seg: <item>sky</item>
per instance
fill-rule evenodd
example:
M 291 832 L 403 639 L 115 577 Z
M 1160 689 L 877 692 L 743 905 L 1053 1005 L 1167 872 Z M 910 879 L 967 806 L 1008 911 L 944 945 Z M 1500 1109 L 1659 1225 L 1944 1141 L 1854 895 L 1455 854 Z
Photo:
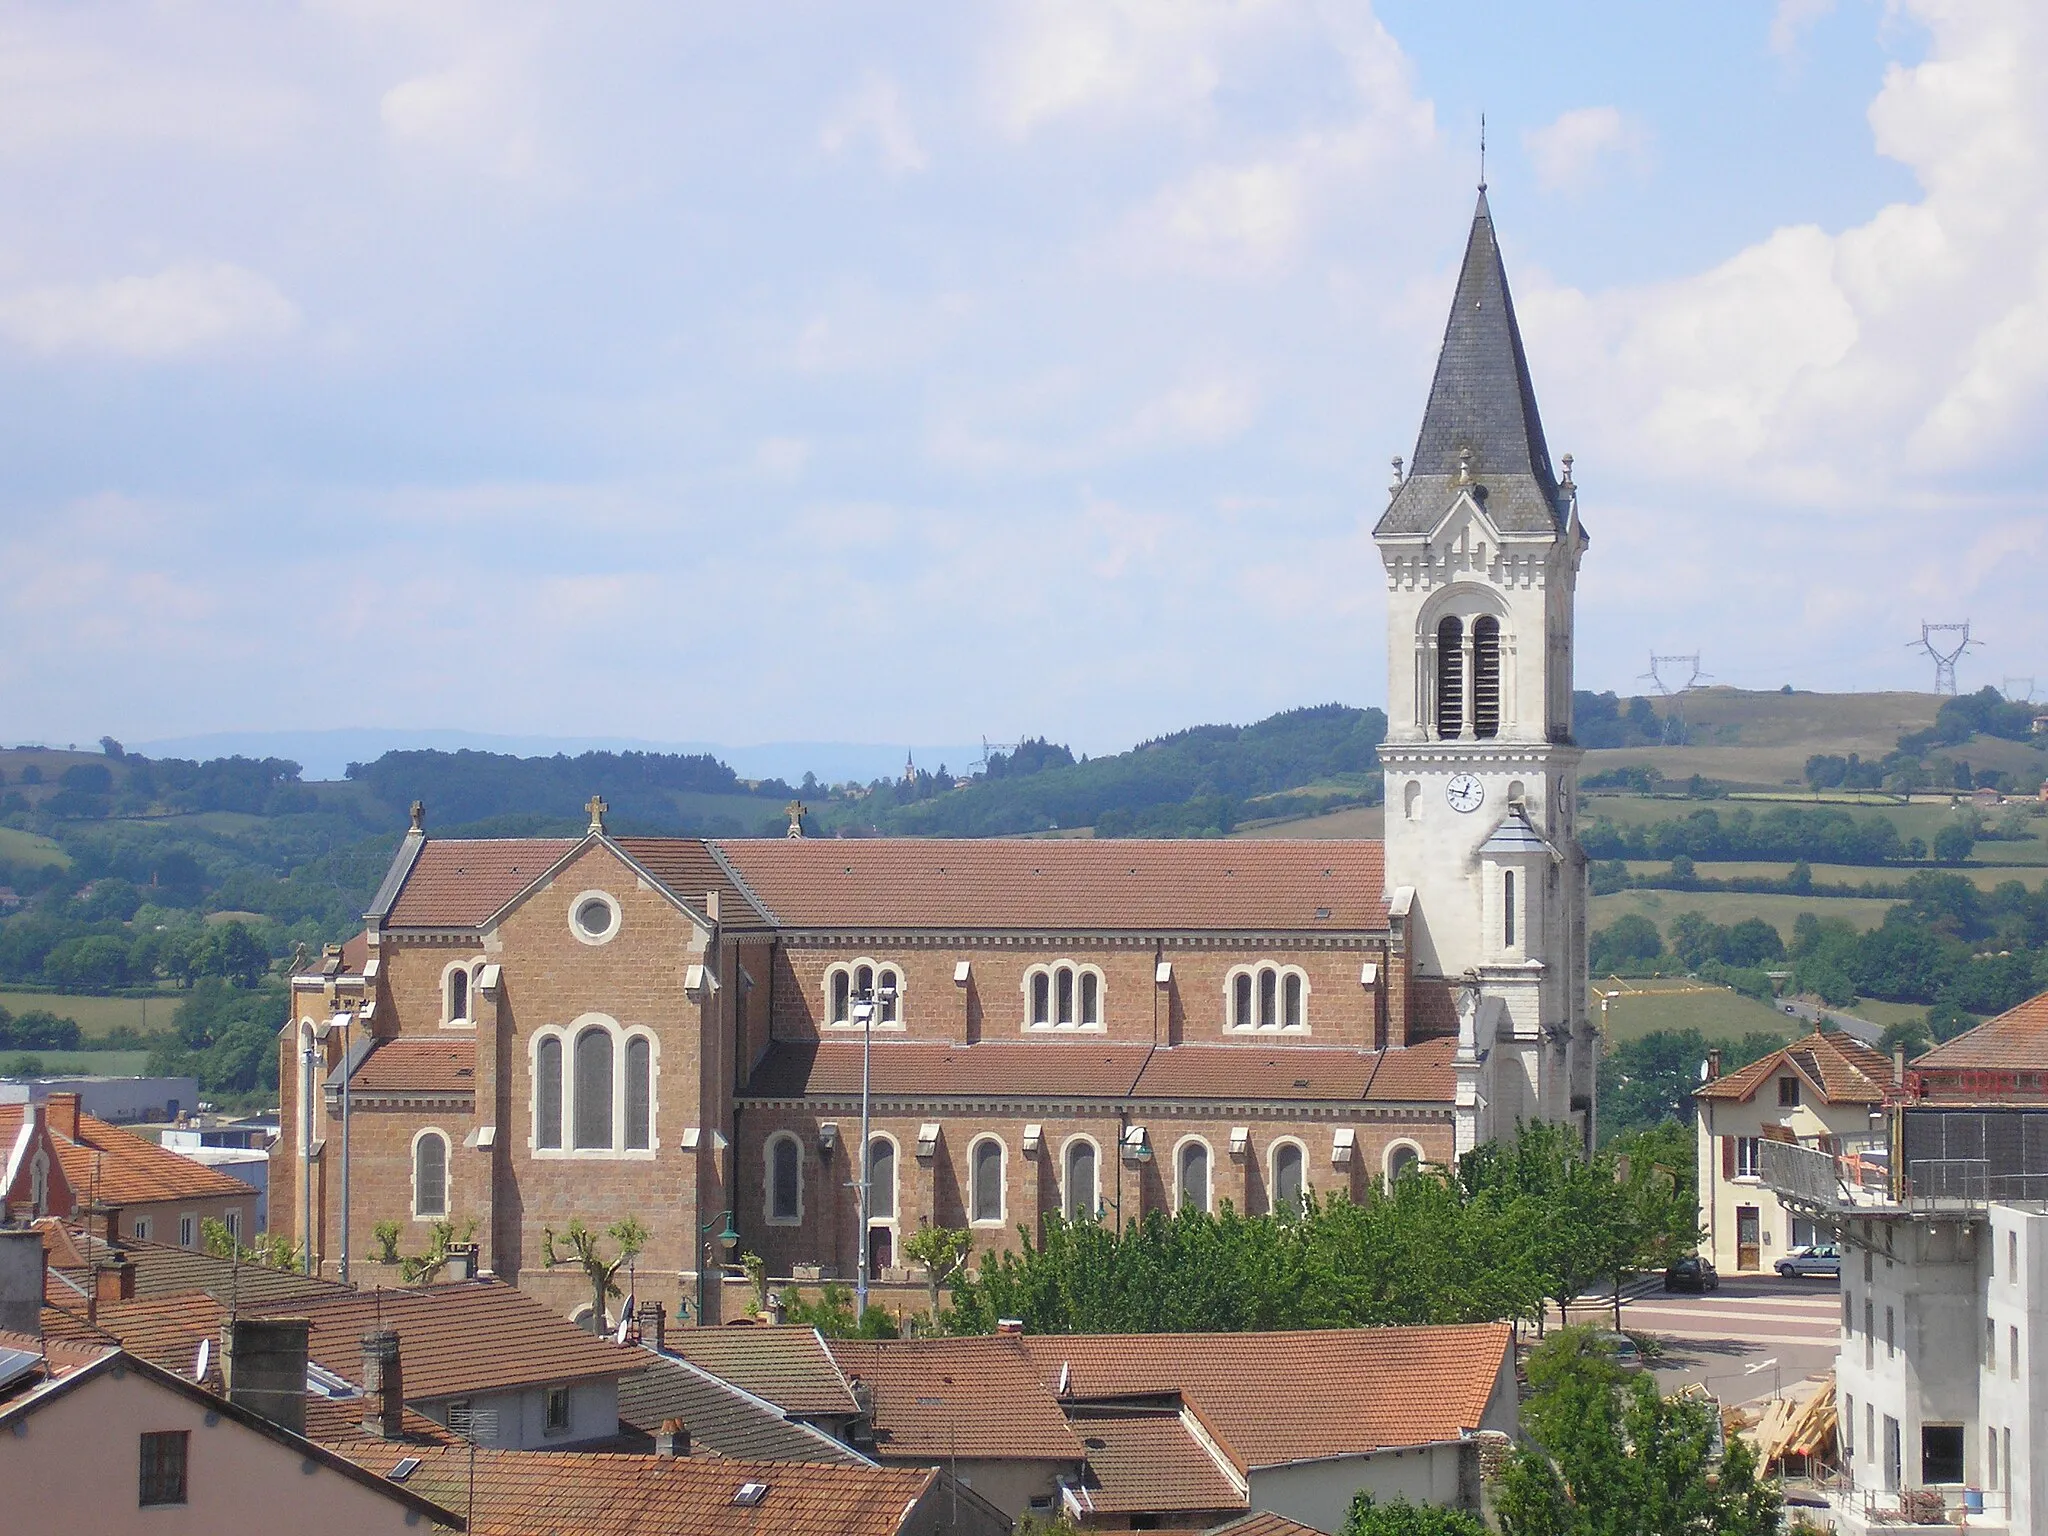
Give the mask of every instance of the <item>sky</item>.
M 1651 653 L 1699 653 L 1712 680 L 1746 687 L 1927 688 L 1933 669 L 1910 649 L 1923 621 L 1972 621 L 1965 687 L 2048 671 L 2044 406 L 2048 406 L 2048 8 L 2026 0 L 1736 0 L 1710 7 L 1460 0 L 1174 0 L 734 5 L 323 0 L 273 3 L 24 3 L 0 16 L 0 741 L 343 729 L 704 742 L 956 742 L 1043 734 L 1096 753 L 1201 721 L 1248 721 L 1296 704 L 1384 702 L 1384 577 L 1370 538 L 1397 455 L 1411 451 L 1470 216 L 1486 114 L 1486 178 L 1553 452 L 1572 451 L 1591 545 L 1579 587 L 1580 686 L 1638 691 Z

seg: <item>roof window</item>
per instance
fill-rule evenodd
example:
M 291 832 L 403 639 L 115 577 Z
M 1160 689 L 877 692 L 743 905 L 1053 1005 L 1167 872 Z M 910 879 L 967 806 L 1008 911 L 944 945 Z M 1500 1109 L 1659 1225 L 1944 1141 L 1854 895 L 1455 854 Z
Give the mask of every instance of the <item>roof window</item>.
M 761 1504 L 769 1490 L 769 1485 L 764 1482 L 750 1481 L 741 1484 L 731 1501 L 734 1506 L 751 1507 Z
M 423 1464 L 422 1458 L 415 1456 L 408 1456 L 403 1458 L 392 1467 L 387 1475 L 388 1479 L 394 1482 L 403 1483 Z

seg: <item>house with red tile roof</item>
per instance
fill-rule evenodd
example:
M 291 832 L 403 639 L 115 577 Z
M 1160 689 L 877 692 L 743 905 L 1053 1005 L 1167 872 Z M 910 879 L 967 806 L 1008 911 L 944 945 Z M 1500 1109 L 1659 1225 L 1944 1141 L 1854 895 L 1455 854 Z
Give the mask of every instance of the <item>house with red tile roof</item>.
M 1886 1141 L 1886 1126 L 1879 1112 L 1899 1083 L 1895 1061 L 1843 1031 L 1818 1030 L 1731 1073 L 1721 1075 L 1714 1057 L 1708 1063 L 1709 1078 L 1694 1093 L 1697 1110 L 1698 1183 L 1704 1252 L 1722 1273 L 1767 1272 L 1793 1248 L 1829 1240 L 1829 1232 L 1804 1212 L 1787 1208 L 1763 1176 L 1761 1145 L 1772 1140 L 1802 1144 L 1836 1155 L 1878 1155 Z
M 1579 750 L 1570 737 L 1572 605 L 1586 538 L 1571 481 L 1550 464 L 1491 217 L 1480 198 L 1414 458 L 1374 530 L 1390 597 L 1386 840 L 806 839 L 705 839 L 624 836 L 595 798 L 581 838 L 437 838 L 416 811 L 355 941 L 296 975 L 280 1056 L 283 1110 L 270 1187 L 274 1223 L 305 1242 L 326 1275 L 350 1272 L 379 1222 L 398 1222 L 403 1252 L 422 1252 L 441 1220 L 475 1232 L 478 1266 L 571 1311 L 588 1306 L 580 1273 L 547 1264 L 547 1233 L 637 1218 L 650 1230 L 632 1285 L 679 1318 L 722 1321 L 726 1261 L 751 1252 L 778 1278 L 881 1279 L 906 1306 L 921 1295 L 903 1245 L 922 1224 L 971 1229 L 978 1250 L 1014 1247 L 1059 1214 L 1122 1224 L 1184 1206 L 1282 1212 L 1312 1193 L 1349 1196 L 1531 1120 L 1567 1122 L 1591 1138 L 1597 1040 L 1586 1005 L 1586 864 L 1571 821 Z

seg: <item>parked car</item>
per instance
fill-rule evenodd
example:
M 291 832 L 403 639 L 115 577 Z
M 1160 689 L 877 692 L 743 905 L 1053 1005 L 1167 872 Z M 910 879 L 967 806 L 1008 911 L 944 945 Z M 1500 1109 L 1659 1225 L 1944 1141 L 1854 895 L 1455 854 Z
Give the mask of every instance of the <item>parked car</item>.
M 1646 1363 L 1636 1340 L 1626 1333 L 1610 1330 L 1599 1330 L 1594 1335 L 1594 1339 L 1621 1368 L 1628 1370 L 1640 1370 L 1645 1368 Z
M 1715 1266 L 1702 1255 L 1695 1253 L 1678 1257 L 1667 1267 L 1664 1277 L 1664 1289 L 1668 1291 L 1688 1291 L 1702 1293 L 1718 1289 L 1719 1279 Z
M 1775 1264 L 1777 1273 L 1788 1278 L 1840 1278 L 1840 1260 L 1838 1247 L 1833 1244 L 1817 1244 L 1796 1248 Z

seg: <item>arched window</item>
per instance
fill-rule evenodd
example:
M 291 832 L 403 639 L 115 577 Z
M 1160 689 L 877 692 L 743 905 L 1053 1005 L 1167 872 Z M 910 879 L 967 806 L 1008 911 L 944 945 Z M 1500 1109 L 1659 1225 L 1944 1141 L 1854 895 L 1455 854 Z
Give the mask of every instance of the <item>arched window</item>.
M 975 1223 L 999 1223 L 1003 1220 L 1004 1198 L 1003 1146 L 991 1137 L 975 1142 L 970 1155 L 971 1171 L 971 1195 L 970 1220 Z
M 1389 1150 L 1387 1164 L 1387 1182 L 1390 1187 L 1402 1179 L 1413 1175 L 1419 1170 L 1420 1158 L 1417 1149 L 1409 1143 L 1397 1143 Z
M 1041 971 L 1032 975 L 1030 983 L 1030 1002 L 1029 1022 L 1036 1026 L 1048 1025 L 1051 1021 L 1051 981 L 1048 973 Z
M 1512 950 L 1516 941 L 1516 903 L 1515 875 L 1513 870 L 1506 870 L 1503 875 L 1504 925 L 1504 945 Z
M 877 971 L 876 1022 L 882 1024 L 896 1023 L 899 1016 L 898 1012 L 900 988 L 898 975 L 894 969 L 885 967 Z
M 576 1149 L 610 1149 L 613 1145 L 613 1045 L 611 1035 L 604 1027 L 588 1027 L 577 1037 L 574 1045 L 573 1144 Z
M 1251 971 L 1239 972 L 1235 980 L 1233 990 L 1233 1027 L 1241 1029 L 1255 1028 L 1255 1018 L 1253 1010 L 1254 980 Z
M 869 965 L 863 964 L 855 967 L 853 974 L 853 988 L 856 1001 L 872 1000 L 874 985 L 874 968 Z
M 831 1002 L 829 1023 L 844 1024 L 850 1021 L 850 1003 L 851 981 L 849 972 L 835 969 L 831 978 Z
M 1283 977 L 1283 1005 L 1282 1026 L 1289 1029 L 1298 1029 L 1304 1027 L 1305 1019 L 1303 978 L 1300 974 L 1290 971 Z
M 1100 1000 L 1100 980 L 1093 971 L 1083 971 L 1080 976 L 1080 1023 L 1085 1026 L 1099 1025 L 1101 1021 Z
M 560 1149 L 562 1144 L 563 1082 L 563 1042 L 559 1035 L 547 1035 L 538 1040 L 535 1057 L 535 1146 L 540 1149 Z
M 768 1220 L 774 1224 L 798 1224 L 801 1220 L 802 1148 L 793 1135 L 782 1133 L 771 1138 L 767 1146 L 768 1176 Z
M 1262 968 L 1258 974 L 1259 994 L 1258 1026 L 1262 1028 L 1276 1028 L 1279 1022 L 1277 1002 L 1278 973 L 1270 968 Z
M 1097 1149 L 1092 1142 L 1084 1138 L 1077 1138 L 1069 1143 L 1065 1151 L 1065 1169 L 1063 1214 L 1071 1221 L 1091 1219 L 1099 1208 L 1097 1181 Z
M 1206 1144 L 1198 1139 L 1182 1143 L 1177 1157 L 1178 1173 L 1178 1206 L 1205 1212 L 1209 1209 L 1210 1155 Z
M 1463 692 L 1464 682 L 1463 625 L 1456 616 L 1445 616 L 1437 627 L 1436 669 L 1437 673 L 1436 722 L 1439 739 L 1456 739 L 1463 728 Z
M 869 1151 L 869 1217 L 870 1221 L 893 1220 L 897 1212 L 896 1167 L 896 1151 L 894 1143 L 885 1136 L 871 1139 Z
M 1499 621 L 1491 616 L 1481 616 L 1475 620 L 1473 627 L 1473 734 L 1481 740 L 1498 737 L 1501 717 L 1501 654 Z
M 1228 993 L 1230 1029 L 1242 1031 L 1307 1031 L 1306 999 L 1309 991 L 1306 975 L 1298 967 L 1263 965 L 1239 970 L 1232 975 Z
M 448 1140 L 437 1131 L 428 1131 L 420 1134 L 414 1142 L 413 1215 L 419 1218 L 439 1218 L 448 1215 Z
M 1288 1141 L 1276 1144 L 1272 1157 L 1272 1206 L 1275 1214 L 1298 1214 L 1303 1210 L 1305 1188 L 1303 1151 L 1299 1143 Z
M 627 1040 L 625 1050 L 625 1107 L 624 1148 L 631 1150 L 648 1150 L 651 1144 L 651 1043 L 645 1035 L 634 1035 Z
M 1101 1028 L 1103 980 L 1095 966 L 1063 962 L 1032 967 L 1026 974 L 1024 986 L 1027 996 L 1026 1027 L 1056 1029 Z
M 447 985 L 447 1017 L 450 1022 L 467 1021 L 470 1017 L 469 976 L 466 968 L 458 967 L 448 972 Z
M 1419 781 L 1409 780 L 1405 786 L 1403 793 L 1404 819 L 1412 821 L 1418 819 L 1421 794 L 1421 787 Z
M 1072 1025 L 1075 1021 L 1075 996 L 1074 973 L 1071 967 L 1061 966 L 1054 971 L 1055 993 L 1055 1022 L 1061 1025 Z

